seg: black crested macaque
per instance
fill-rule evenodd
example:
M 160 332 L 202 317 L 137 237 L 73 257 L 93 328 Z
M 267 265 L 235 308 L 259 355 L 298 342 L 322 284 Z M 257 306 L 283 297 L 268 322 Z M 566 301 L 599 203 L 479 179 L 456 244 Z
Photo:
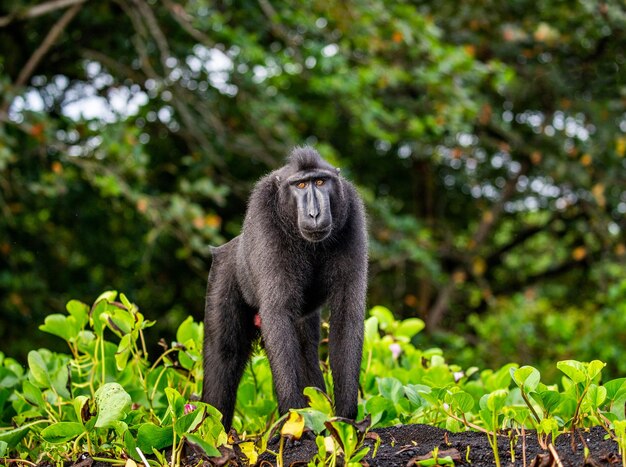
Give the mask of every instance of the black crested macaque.
M 320 334 L 320 307 L 328 303 L 330 314 L 329 356 L 334 382 L 335 407 L 337 415 L 354 419 L 357 414 L 358 389 L 363 340 L 365 300 L 367 281 L 367 243 L 366 222 L 363 204 L 353 185 L 346 180 L 311 147 L 299 147 L 292 151 L 285 165 L 262 178 L 255 186 L 250 197 L 241 235 L 212 250 L 213 260 L 208 279 L 205 311 L 204 378 L 202 399 L 222 411 L 224 427 L 228 430 L 232 422 L 238 384 L 250 355 L 254 339 L 260 334 L 269 359 L 280 413 L 307 406 L 302 390 L 308 386 L 325 389 L 318 353 Z

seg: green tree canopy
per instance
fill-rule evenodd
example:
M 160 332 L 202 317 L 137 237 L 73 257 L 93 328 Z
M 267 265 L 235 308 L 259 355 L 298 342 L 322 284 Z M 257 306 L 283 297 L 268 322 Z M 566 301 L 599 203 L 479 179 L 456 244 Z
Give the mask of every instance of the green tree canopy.
M 120 288 L 148 308 L 146 316 L 169 313 L 173 324 L 183 310 L 200 316 L 210 246 L 237 235 L 249 188 L 260 175 L 279 165 L 292 145 L 311 143 L 362 188 L 370 213 L 371 252 L 370 303 L 385 304 L 403 314 L 424 316 L 430 329 L 455 327 L 471 312 L 486 312 L 502 298 L 524 291 L 569 305 L 590 299 L 623 276 L 626 199 L 626 73 L 626 11 L 621 1 L 467 2 L 326 1 L 300 2 L 269 0 L 216 1 L 79 0 L 15 1 L 0 5 L 0 314 L 0 337 L 6 340 L 19 327 L 61 307 L 72 296 L 89 301 L 103 289 Z

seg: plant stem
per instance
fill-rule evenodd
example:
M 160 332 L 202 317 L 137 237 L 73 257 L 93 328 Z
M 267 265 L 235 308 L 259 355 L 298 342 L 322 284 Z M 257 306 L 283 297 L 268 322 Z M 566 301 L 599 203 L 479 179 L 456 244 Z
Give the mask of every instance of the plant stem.
M 282 435 L 280 439 L 279 450 L 279 454 L 277 457 L 277 467 L 283 467 L 283 461 L 284 443 L 285 439 Z
M 521 428 L 522 442 L 522 455 L 523 467 L 526 467 L 526 437 L 525 428 L 523 424 Z
M 497 421 L 498 416 L 495 410 L 494 409 L 493 416 L 493 423 L 492 425 L 494 429 L 494 431 L 492 434 L 493 438 L 492 439 L 492 449 L 494 453 L 494 458 L 496 466 L 499 467 L 501 466 L 500 461 L 497 441 L 497 435 L 496 431 Z
M 564 467 L 562 462 L 557 452 L 552 443 L 551 442 L 548 446 L 548 447 L 553 457 L 555 463 L 557 467 Z
M 487 434 L 488 436 L 492 434 L 493 433 L 473 423 L 469 422 L 464 418 L 461 418 L 457 416 L 450 412 L 444 410 L 445 413 L 450 417 L 462 423 L 468 427 L 473 429 L 474 430 Z
M 33 462 L 21 459 L 5 458 L 7 459 L 3 459 L 8 463 L 5 465 L 9 465 L 12 463 L 21 463 L 26 464 L 35 467 L 39 464 L 33 463 Z
M 579 415 L 581 405 L 584 398 L 589 387 L 589 384 L 587 384 L 577 402 L 577 404 L 574 416 L 572 420 L 572 434 L 577 427 Z
M 535 419 L 536 423 L 540 423 L 540 418 L 536 412 L 533 406 L 527 396 L 525 392 L 522 389 L 521 393 L 522 397 L 527 405 L 531 411 L 532 414 Z
M 105 353 L 104 338 L 103 333 L 100 337 L 101 362 L 102 376 L 101 384 L 105 383 L 106 372 L 105 365 Z

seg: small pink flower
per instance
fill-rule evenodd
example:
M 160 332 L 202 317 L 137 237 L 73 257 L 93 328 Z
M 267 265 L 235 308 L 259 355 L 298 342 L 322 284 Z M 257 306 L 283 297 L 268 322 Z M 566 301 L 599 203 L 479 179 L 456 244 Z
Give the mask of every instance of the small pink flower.
M 196 406 L 192 404 L 188 403 L 184 405 L 184 414 L 186 415 L 196 410 Z
M 389 345 L 389 350 L 391 351 L 393 359 L 398 359 L 402 351 L 400 344 L 396 343 L 393 343 Z

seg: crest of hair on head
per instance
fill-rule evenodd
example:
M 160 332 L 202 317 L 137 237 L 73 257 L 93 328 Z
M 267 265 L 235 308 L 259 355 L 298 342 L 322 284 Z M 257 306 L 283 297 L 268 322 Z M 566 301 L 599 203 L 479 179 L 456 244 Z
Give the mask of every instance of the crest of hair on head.
M 303 171 L 320 168 L 331 170 L 335 169 L 331 165 L 324 161 L 316 150 L 308 146 L 294 148 L 290 154 L 288 160 L 289 164 L 296 167 L 298 171 Z

